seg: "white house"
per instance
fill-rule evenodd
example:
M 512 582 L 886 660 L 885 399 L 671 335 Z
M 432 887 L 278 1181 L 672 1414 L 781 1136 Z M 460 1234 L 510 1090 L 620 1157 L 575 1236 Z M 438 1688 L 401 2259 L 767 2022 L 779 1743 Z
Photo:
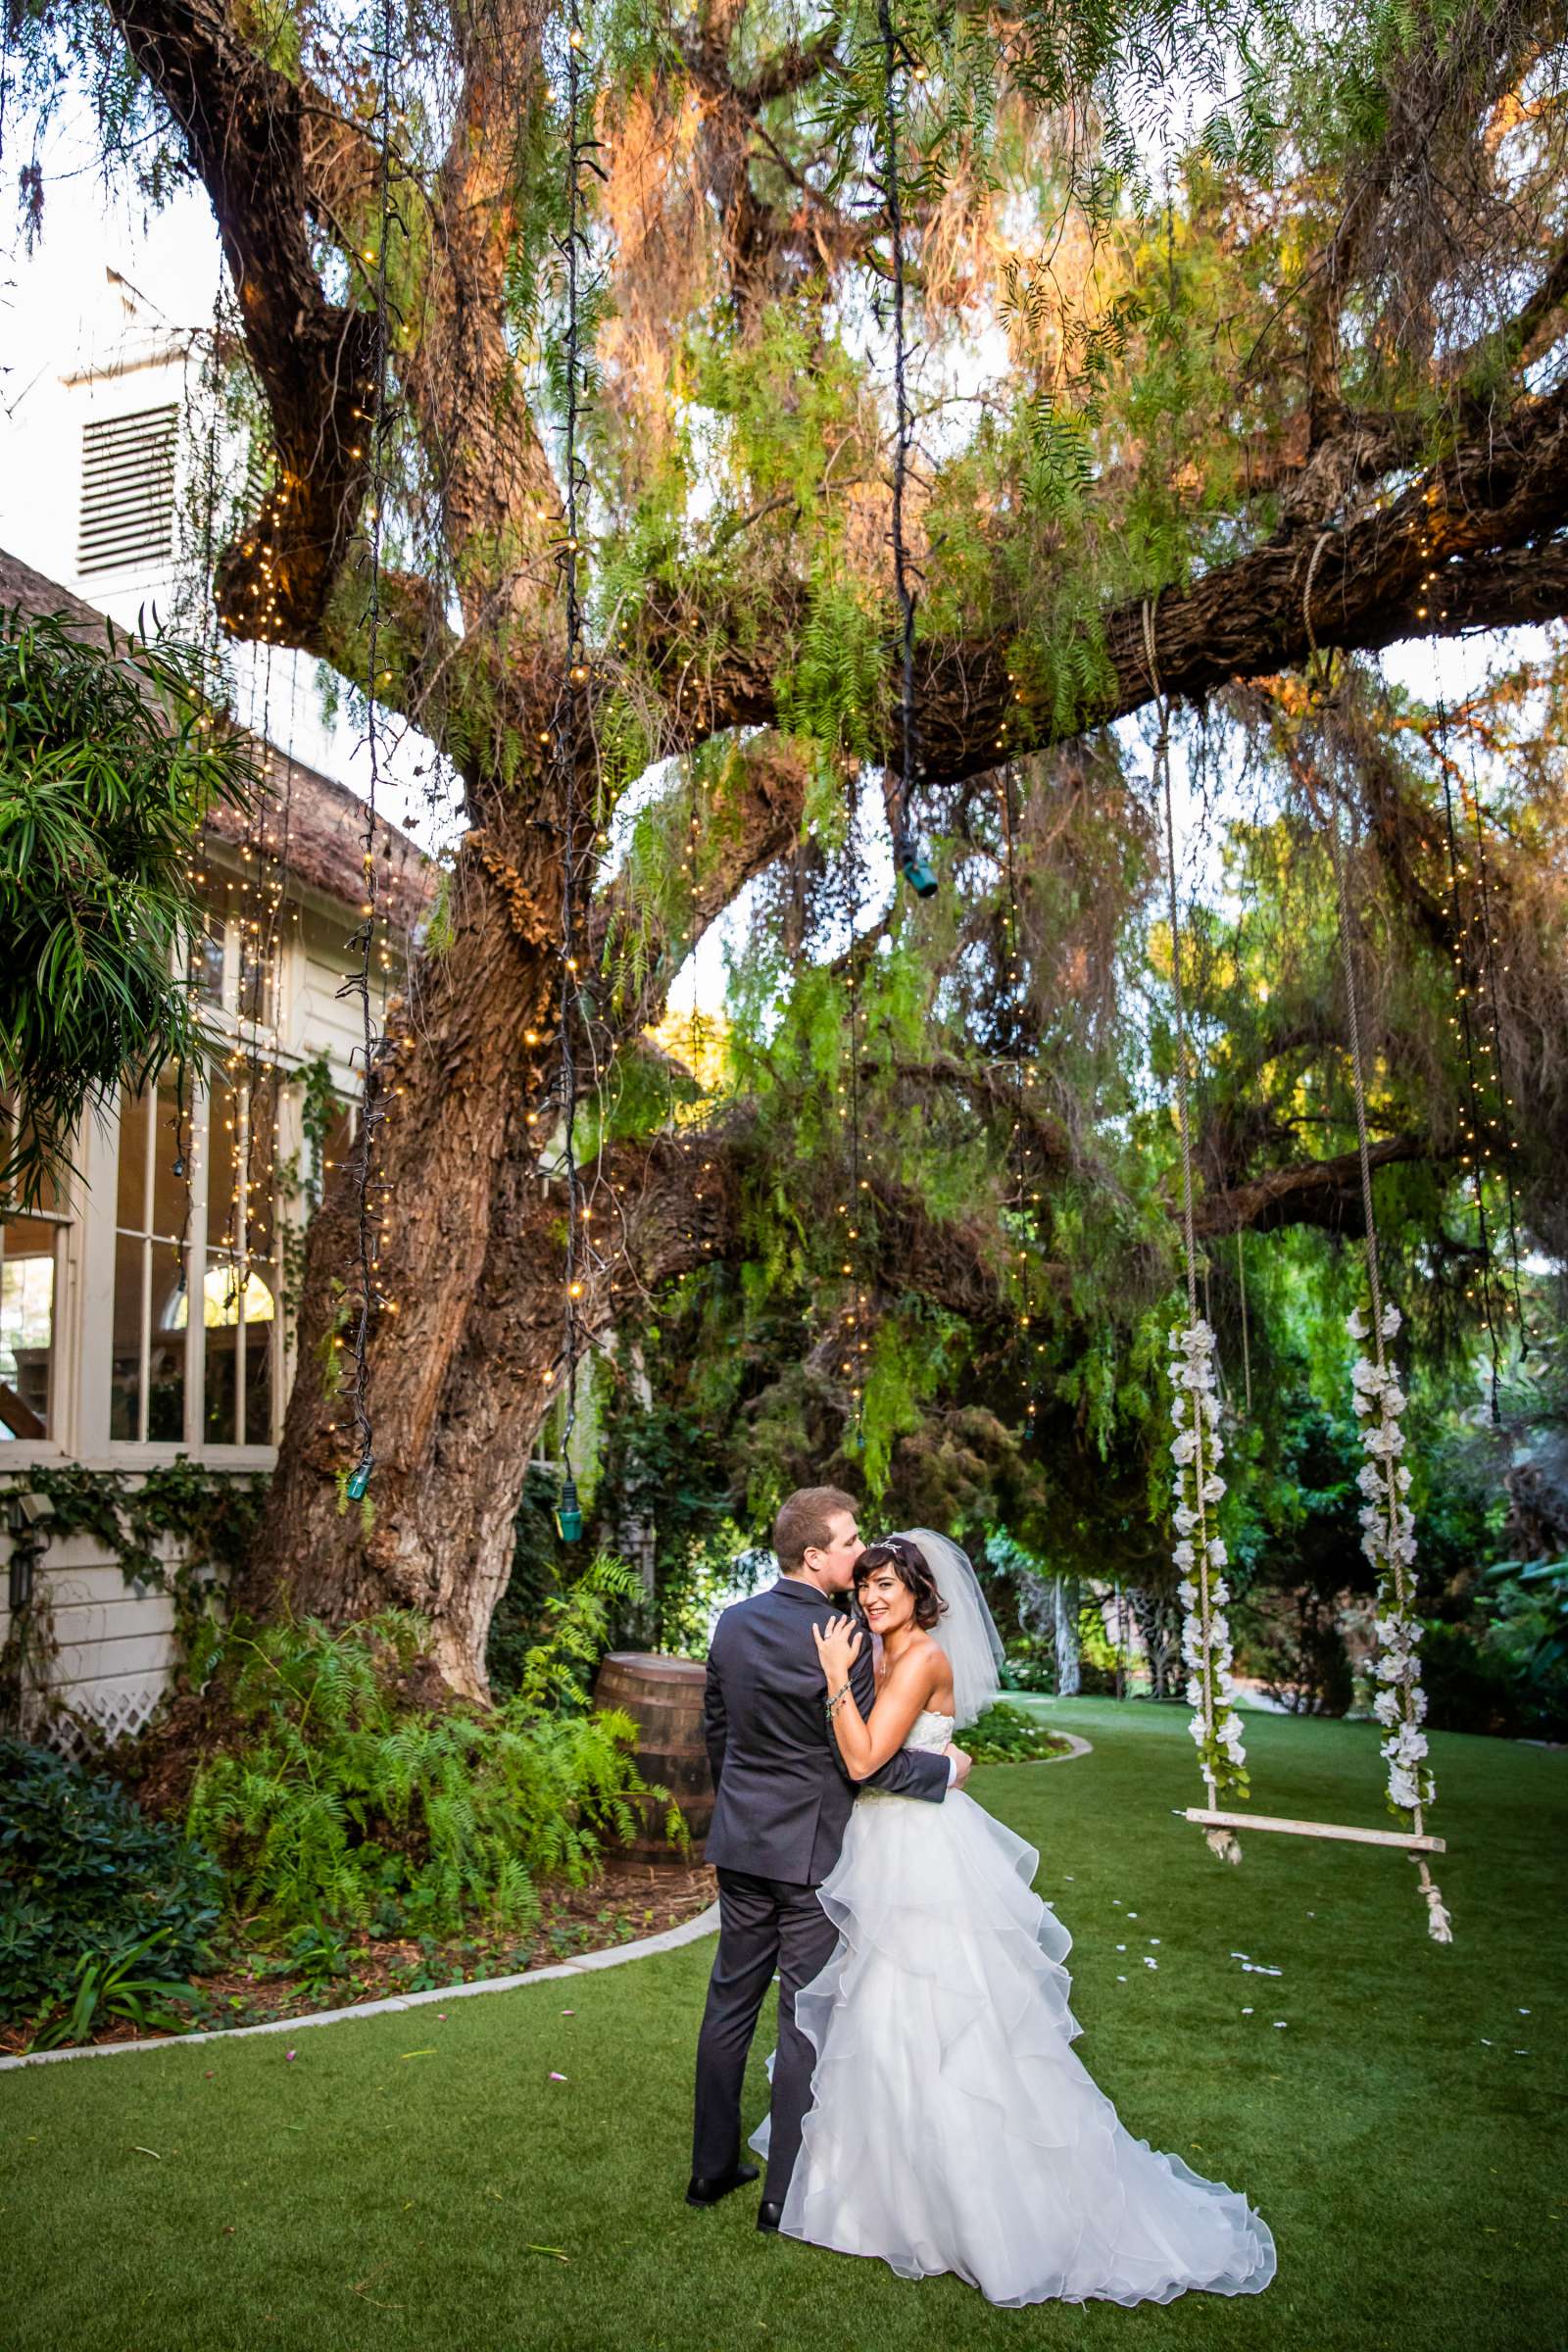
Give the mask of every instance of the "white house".
M 35 1212 L 0 1221 L 0 1506 L 39 1464 L 133 1475 L 181 1455 L 223 1472 L 270 1468 L 292 1370 L 286 1296 L 287 1236 L 301 1226 L 309 1191 L 349 1142 L 361 1078 L 361 1002 L 344 994 L 360 920 L 368 808 L 357 795 L 273 746 L 263 748 L 271 797 L 251 815 L 216 811 L 196 852 L 208 924 L 196 985 L 229 1052 L 212 1078 L 181 1102 L 172 1071 L 145 1096 L 116 1102 L 79 1136 L 76 1176 Z M 167 1593 L 129 1590 L 117 1557 L 79 1534 L 50 1544 L 36 1566 L 58 1646 L 47 1671 L 53 1696 L 112 1737 L 141 1727 L 162 1693 L 172 1662 L 172 1604 Z M 387 938 L 375 948 L 377 1004 L 396 982 L 436 877 L 416 843 L 378 817 L 374 838 Z M 0 612 L 64 611 L 96 634 L 103 616 L 64 585 L 0 552 Z M 165 479 L 157 439 L 138 444 L 139 503 L 119 480 L 117 517 L 102 524 L 148 548 Z M 337 1102 L 327 1134 L 307 1137 L 304 1075 L 312 1065 Z M 124 447 L 145 425 L 129 411 Z M 11 1632 L 9 1612 L 0 1612 L 0 1643 Z M 72 1743 L 69 1715 L 55 1735 Z

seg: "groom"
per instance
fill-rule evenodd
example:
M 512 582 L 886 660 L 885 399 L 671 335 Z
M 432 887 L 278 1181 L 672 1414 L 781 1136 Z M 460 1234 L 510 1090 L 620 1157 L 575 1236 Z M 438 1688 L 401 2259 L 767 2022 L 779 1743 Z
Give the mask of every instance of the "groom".
M 781 1574 L 773 1587 L 724 1610 L 714 1631 L 706 1671 L 705 1735 L 716 1795 L 706 1858 L 717 1868 L 721 1926 L 698 2048 L 693 2166 L 687 2202 L 706 2207 L 758 2177 L 756 2167 L 740 2163 L 742 2079 L 760 2009 L 775 1971 L 779 1979 L 777 2049 L 773 2072 L 767 2175 L 757 2227 L 776 2231 L 810 2099 L 813 2050 L 795 2021 L 796 1995 L 829 1960 L 838 1936 L 815 1892 L 837 1861 L 856 1792 L 833 1739 L 811 1627 L 825 1628 L 849 1589 L 862 1546 L 852 1496 L 833 1487 L 816 1487 L 792 1493 L 776 1516 L 773 1541 Z M 862 1786 L 939 1802 L 968 1772 L 968 1756 L 952 1747 L 947 1754 L 900 1752 Z M 875 1690 L 869 1642 L 851 1669 L 852 1688 L 862 1718 L 869 1715 Z

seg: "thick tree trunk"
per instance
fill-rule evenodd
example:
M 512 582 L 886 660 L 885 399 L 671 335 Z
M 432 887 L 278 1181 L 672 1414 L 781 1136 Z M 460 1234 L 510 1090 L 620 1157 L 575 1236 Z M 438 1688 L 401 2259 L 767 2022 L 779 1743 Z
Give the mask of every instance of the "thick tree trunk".
M 1076 1580 L 1059 1576 L 1053 1580 L 1054 1625 L 1056 1695 L 1073 1697 L 1080 1691 L 1080 1653 L 1077 1625 L 1079 1598 Z
M 373 1142 L 369 1176 L 380 1312 L 372 1313 L 366 1391 L 375 1463 L 367 1511 L 341 1501 L 341 1483 L 362 1450 L 351 1398 L 360 1292 L 357 1172 L 353 1154 L 339 1170 L 310 1232 L 299 1324 L 299 1358 L 267 1525 L 235 1598 L 253 1611 L 287 1606 L 342 1623 L 391 1601 L 425 1612 L 443 1628 L 453 1600 L 442 1559 L 462 1561 L 477 1544 L 500 1546 L 482 1492 L 438 1546 L 431 1544 L 430 1515 L 437 1491 L 451 1510 L 451 1477 L 436 1490 L 431 1472 L 469 1441 L 452 1406 L 455 1381 L 465 1405 L 471 1403 L 470 1325 L 497 1218 L 517 1214 L 514 1177 L 530 1091 L 525 1033 L 541 1029 L 555 983 L 554 956 L 519 933 L 503 893 L 485 870 L 478 836 L 466 843 L 454 879 L 455 938 L 440 959 L 425 959 L 420 995 L 398 1014 L 371 1081 Z M 443 1668 L 462 1689 L 482 1686 L 482 1639 L 460 1609 L 452 1632 L 437 1635 Z M 539 1215 L 532 1252 L 541 1286 L 552 1267 Z M 495 1366 L 497 1386 L 517 1386 L 514 1367 Z

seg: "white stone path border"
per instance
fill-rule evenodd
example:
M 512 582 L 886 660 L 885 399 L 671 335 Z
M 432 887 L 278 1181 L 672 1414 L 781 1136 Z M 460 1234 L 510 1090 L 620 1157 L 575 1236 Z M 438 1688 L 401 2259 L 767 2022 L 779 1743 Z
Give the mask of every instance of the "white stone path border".
M 0 2071 L 66 2060 L 112 2057 L 127 2053 L 228 2042 L 246 2036 L 294 2032 L 484 1994 L 500 1992 L 538 1983 L 565 1980 L 683 1946 L 717 1931 L 720 1910 L 716 1901 L 693 1919 L 656 1935 L 511 1976 L 433 1988 L 323 2012 L 268 2021 L 261 2024 L 116 2043 L 79 2045 L 0 2058 Z
M 0 2057 L 0 2071 L 82 2058 L 104 2058 L 158 2049 L 224 2043 L 243 2037 L 304 2030 L 511 1989 L 537 1983 L 564 1980 L 678 1948 L 717 1932 L 720 1909 L 715 1901 L 694 1919 L 653 1936 L 511 1976 L 439 1987 L 322 2012 L 267 2021 L 261 2024 L 113 2043 L 79 2045 Z M 1067 1753 L 1032 1760 L 1043 1764 L 1069 1761 L 1093 1751 L 1091 1741 L 1068 1732 L 1055 1734 L 1071 1742 Z
M 1047 1757 L 1023 1760 L 1045 1764 L 1074 1760 L 1079 1757 L 1093 1752 L 1092 1742 L 1075 1734 L 1053 1728 L 1054 1737 L 1067 1740 L 1070 1744 L 1066 1752 Z

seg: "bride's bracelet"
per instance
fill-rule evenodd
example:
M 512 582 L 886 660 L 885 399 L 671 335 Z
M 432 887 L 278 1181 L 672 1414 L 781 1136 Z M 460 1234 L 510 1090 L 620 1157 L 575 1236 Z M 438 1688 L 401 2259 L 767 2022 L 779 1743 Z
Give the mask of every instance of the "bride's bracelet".
M 838 1690 L 825 1701 L 825 1715 L 830 1722 L 836 1711 L 850 1692 L 850 1683 L 847 1678 Z

